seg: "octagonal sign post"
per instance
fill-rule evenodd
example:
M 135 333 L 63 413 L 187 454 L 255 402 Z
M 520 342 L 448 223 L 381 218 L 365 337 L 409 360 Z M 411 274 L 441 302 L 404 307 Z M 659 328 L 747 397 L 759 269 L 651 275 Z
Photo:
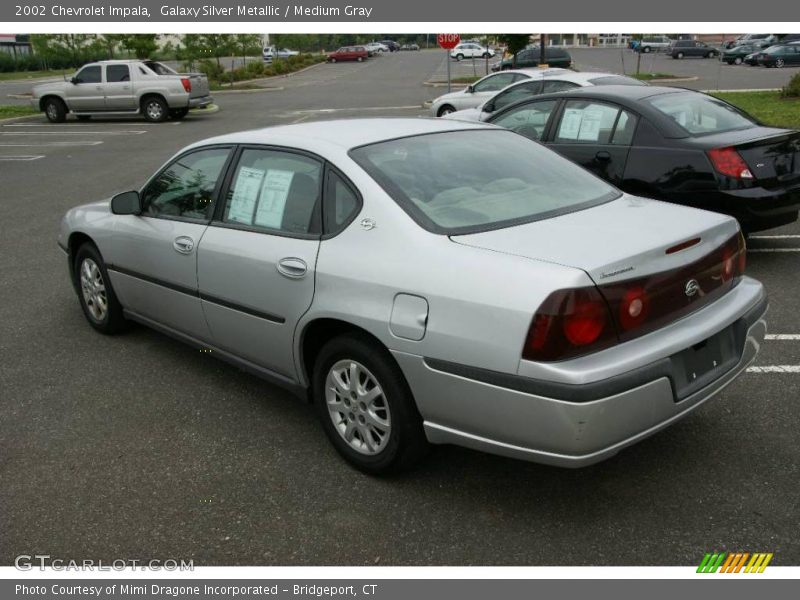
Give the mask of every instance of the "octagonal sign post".
M 457 46 L 460 42 L 460 34 L 437 34 L 437 44 L 446 51 L 446 56 L 448 87 L 448 93 L 451 93 L 451 80 L 450 57 L 449 55 L 451 50 Z

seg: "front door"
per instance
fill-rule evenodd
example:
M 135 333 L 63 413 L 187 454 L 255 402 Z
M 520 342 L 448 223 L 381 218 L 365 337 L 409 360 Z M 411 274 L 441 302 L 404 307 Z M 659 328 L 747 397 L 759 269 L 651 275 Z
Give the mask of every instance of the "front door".
M 618 187 L 622 182 L 626 163 L 637 121 L 636 116 L 612 104 L 590 100 L 567 100 L 547 143 L 553 149 Z
M 102 79 L 102 69 L 100 65 L 87 65 L 78 72 L 73 78 L 71 84 L 67 85 L 65 93 L 68 105 L 70 109 L 77 112 L 86 111 L 102 111 L 105 107 L 105 98 Z
M 149 183 L 142 192 L 143 214 L 117 217 L 112 244 L 112 264 L 109 268 L 114 285 L 125 308 L 165 326 L 200 340 L 210 340 L 209 331 L 201 308 L 197 286 L 197 248 L 208 226 L 214 207 L 214 203 L 231 147 L 212 147 L 189 152 L 177 158 Z
M 198 252 L 198 279 L 201 302 L 215 345 L 257 365 L 291 380 L 297 379 L 293 356 L 294 327 L 310 306 L 314 293 L 316 261 L 320 243 L 322 163 L 315 158 L 299 152 L 261 147 L 247 147 L 241 149 L 228 191 L 224 192 L 214 220 L 202 238 Z

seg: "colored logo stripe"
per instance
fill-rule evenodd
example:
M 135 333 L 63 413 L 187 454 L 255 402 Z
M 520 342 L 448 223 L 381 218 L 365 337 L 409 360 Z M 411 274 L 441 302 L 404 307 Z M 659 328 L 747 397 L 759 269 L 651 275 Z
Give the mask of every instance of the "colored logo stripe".
M 732 553 L 720 552 L 722 553 L 706 553 L 697 569 L 697 573 L 715 573 L 719 570 L 720 573 L 763 573 L 773 556 L 773 553 L 755 553 L 751 554 L 746 552 Z

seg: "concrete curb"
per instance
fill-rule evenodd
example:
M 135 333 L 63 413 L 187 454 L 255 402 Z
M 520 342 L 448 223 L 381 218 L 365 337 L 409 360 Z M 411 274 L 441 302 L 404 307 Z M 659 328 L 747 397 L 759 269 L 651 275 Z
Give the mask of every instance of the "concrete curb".
M 319 62 L 299 70 L 289 73 L 281 75 L 277 75 L 270 77 L 259 78 L 239 81 L 235 84 L 244 84 L 258 82 L 268 82 L 274 80 L 285 79 L 304 72 L 309 70 L 321 66 L 319 65 L 327 64 L 327 62 Z M 219 91 L 215 92 L 219 94 Z
M 11 123 L 18 121 L 21 121 L 43 116 L 43 113 L 36 113 L 34 114 L 22 116 L 5 118 L 0 120 L 0 125 L 4 124 Z
M 423 81 L 423 85 L 436 88 L 443 87 L 447 87 L 447 82 L 435 81 Z M 451 83 L 451 87 L 455 88 L 457 87 L 464 88 L 471 84 L 459 83 Z
M 281 91 L 286 88 L 282 87 L 269 87 L 254 89 L 239 89 L 223 90 L 219 90 L 211 91 L 212 95 L 242 94 L 249 93 L 259 93 L 266 92 Z

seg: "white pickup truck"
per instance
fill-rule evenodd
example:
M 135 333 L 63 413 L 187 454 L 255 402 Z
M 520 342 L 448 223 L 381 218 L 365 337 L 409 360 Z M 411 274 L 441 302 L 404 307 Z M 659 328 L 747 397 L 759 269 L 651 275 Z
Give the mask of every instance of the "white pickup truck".
M 180 74 L 162 63 L 146 60 L 111 60 L 86 64 L 70 79 L 37 85 L 33 89 L 32 106 L 43 112 L 51 122 L 64 122 L 68 113 L 74 114 L 82 121 L 98 115 L 119 115 L 142 114 L 146 120 L 154 122 L 164 121 L 168 118 L 182 119 L 191 108 L 204 107 L 212 103 L 207 77 L 203 73 Z

